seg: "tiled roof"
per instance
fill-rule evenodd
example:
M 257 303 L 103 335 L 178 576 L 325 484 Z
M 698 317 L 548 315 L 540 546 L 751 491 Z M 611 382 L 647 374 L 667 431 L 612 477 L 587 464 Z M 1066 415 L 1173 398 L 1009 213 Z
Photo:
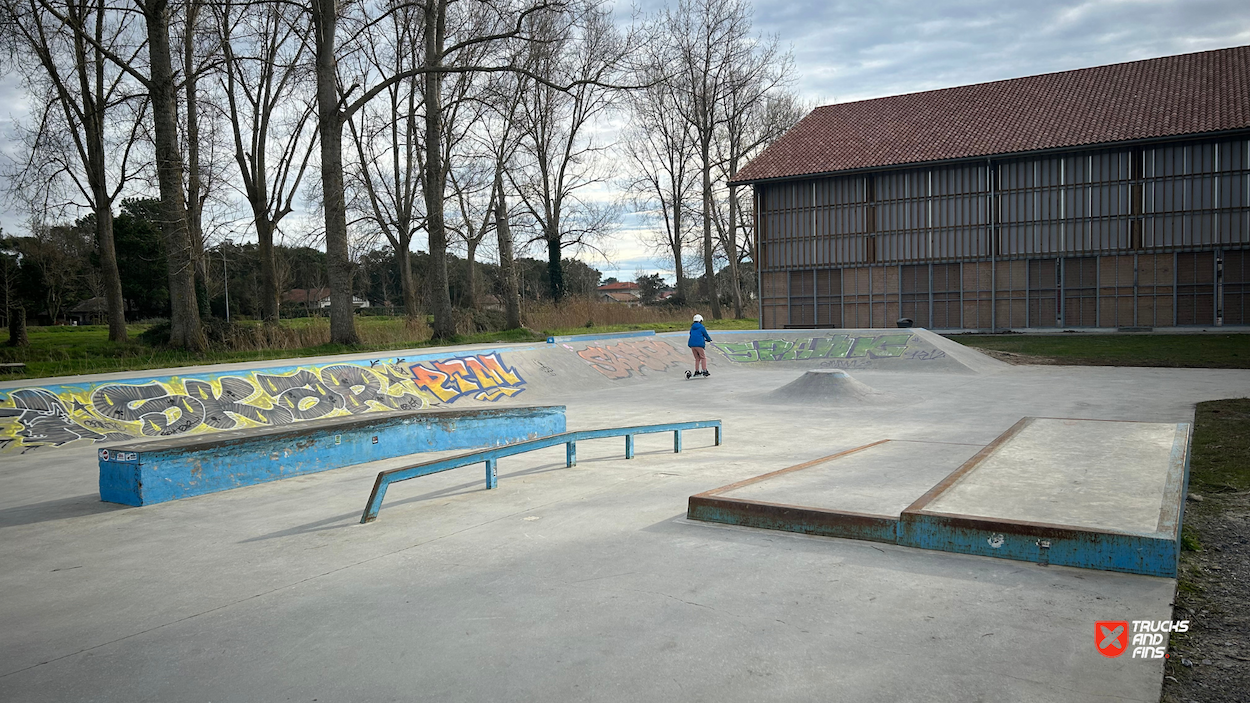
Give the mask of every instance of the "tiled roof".
M 1250 128 L 1250 45 L 826 106 L 816 109 L 737 173 L 738 183 L 819 173 L 957 159 Z
M 300 304 L 305 303 L 314 303 L 319 302 L 329 297 L 330 293 L 330 289 L 325 287 L 320 288 L 302 289 L 293 289 L 287 292 L 283 297 L 284 302 Z
M 596 290 L 603 291 L 640 290 L 640 285 L 635 282 L 625 281 L 623 282 L 617 282 L 601 285 Z

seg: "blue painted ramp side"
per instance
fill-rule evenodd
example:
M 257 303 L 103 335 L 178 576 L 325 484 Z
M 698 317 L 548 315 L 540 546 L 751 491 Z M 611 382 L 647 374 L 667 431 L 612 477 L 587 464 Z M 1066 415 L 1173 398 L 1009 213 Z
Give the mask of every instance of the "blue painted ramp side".
M 351 465 L 422 452 L 499 446 L 565 432 L 565 406 L 530 406 L 451 411 L 386 413 L 308 422 L 277 429 L 237 430 L 211 435 L 131 444 L 99 451 L 100 494 L 103 501 L 140 506 L 241 487 Z

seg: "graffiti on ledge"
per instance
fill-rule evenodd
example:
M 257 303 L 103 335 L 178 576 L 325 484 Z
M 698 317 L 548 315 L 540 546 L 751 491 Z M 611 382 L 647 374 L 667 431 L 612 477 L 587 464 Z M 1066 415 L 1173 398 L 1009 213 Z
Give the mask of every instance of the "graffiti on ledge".
M 756 340 L 745 342 L 712 342 L 713 346 L 723 353 L 729 360 L 738 363 L 831 359 L 861 360 L 865 362 L 872 359 L 902 357 L 913 334 L 895 334 L 852 336 L 844 334 L 836 334 L 823 337 L 797 340 L 775 339 Z
M 524 390 L 525 381 L 515 368 L 508 368 L 497 353 L 489 353 L 414 364 L 410 368 L 416 387 L 435 396 L 440 402 L 450 403 L 468 396 L 477 400 L 495 402 L 502 398 L 515 396 Z
M 471 396 L 491 402 L 520 393 L 525 380 L 495 353 L 408 365 L 403 359 L 364 361 L 213 374 L 159 377 L 130 382 L 62 384 L 0 392 L 0 453 L 70 444 L 78 441 L 107 442 L 139 437 L 162 437 L 287 424 L 315 419 L 397 410 L 415 410 Z
M 623 342 L 605 346 L 589 346 L 585 349 L 577 352 L 578 356 L 590 363 L 592 367 L 608 378 L 615 380 L 627 378 L 637 375 L 646 375 L 646 371 L 666 372 L 670 368 L 682 366 L 689 360 L 667 342 L 659 340 Z M 567 343 L 566 348 L 573 349 Z

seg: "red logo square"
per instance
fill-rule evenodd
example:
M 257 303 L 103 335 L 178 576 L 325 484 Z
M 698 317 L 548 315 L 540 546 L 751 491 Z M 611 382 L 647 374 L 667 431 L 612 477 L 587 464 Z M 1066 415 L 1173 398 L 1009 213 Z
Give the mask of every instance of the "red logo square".
M 1125 621 L 1098 621 L 1095 625 L 1095 644 L 1100 654 L 1110 658 L 1118 657 L 1126 650 L 1129 640 L 1129 623 Z

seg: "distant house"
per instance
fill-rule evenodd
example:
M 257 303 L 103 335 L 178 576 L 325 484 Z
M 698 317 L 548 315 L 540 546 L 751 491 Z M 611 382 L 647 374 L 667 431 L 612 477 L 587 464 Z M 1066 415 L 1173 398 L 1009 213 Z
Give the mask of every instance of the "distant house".
M 68 311 L 67 317 L 76 324 L 82 325 L 93 324 L 101 324 L 106 320 L 108 312 L 108 306 L 106 298 L 98 296 L 79 303 Z
M 327 286 L 322 288 L 294 289 L 287 292 L 282 299 L 282 303 L 305 307 L 309 309 L 328 309 L 330 305 L 330 290 Z M 366 308 L 371 307 L 368 300 L 353 296 L 353 304 L 355 308 Z
M 622 304 L 632 306 L 641 305 L 641 298 L 642 294 L 641 287 L 635 282 L 615 282 L 599 286 L 596 290 L 596 297 L 602 302 Z

